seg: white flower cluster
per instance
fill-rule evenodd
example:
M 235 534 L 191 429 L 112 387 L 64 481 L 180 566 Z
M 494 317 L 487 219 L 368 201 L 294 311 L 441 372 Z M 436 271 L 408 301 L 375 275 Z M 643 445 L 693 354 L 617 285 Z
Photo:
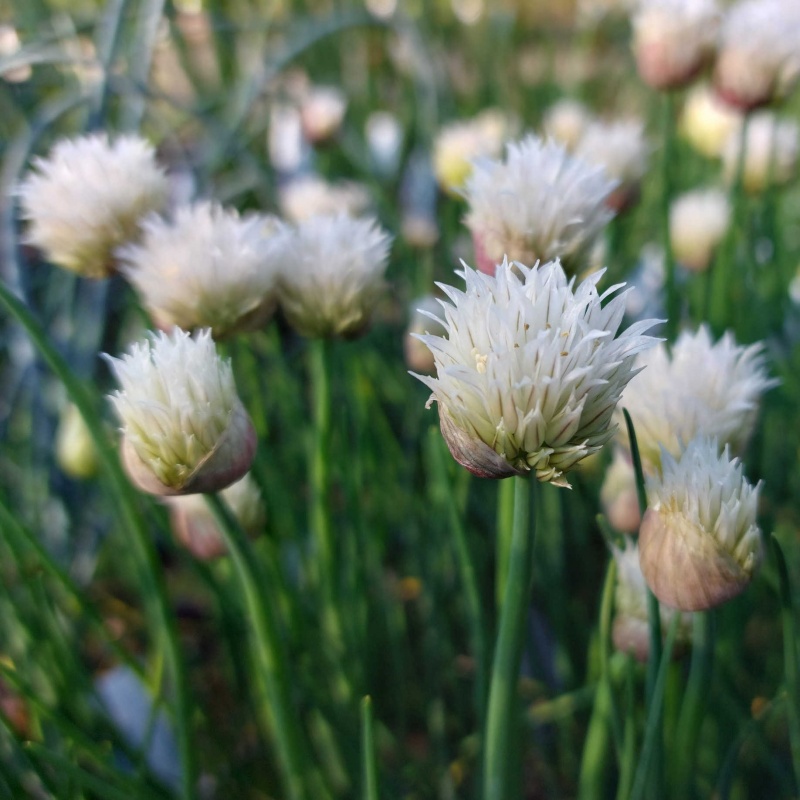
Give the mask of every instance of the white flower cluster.
M 690 611 L 712 607 L 740 593 L 749 582 L 762 557 L 761 536 L 756 520 L 759 486 L 752 487 L 744 477 L 739 459 L 730 459 L 728 445 L 720 455 L 717 441 L 706 437 L 698 437 L 690 442 L 678 461 L 665 451 L 663 455 L 661 476 L 648 480 L 649 508 L 643 520 L 639 539 L 640 557 L 643 574 L 659 600 L 672 607 Z
M 386 267 L 391 239 L 372 218 L 355 219 L 341 215 L 315 217 L 281 234 L 282 266 L 279 282 L 279 294 L 281 306 L 288 320 L 301 334 L 312 337 L 340 336 L 350 338 L 357 336 L 367 327 L 376 302 L 384 288 L 384 272 Z
M 119 251 L 124 274 L 140 294 L 155 323 L 163 329 L 177 325 L 186 330 L 210 326 L 216 339 L 261 326 L 274 309 L 280 256 L 277 233 L 282 227 L 277 219 L 261 215 L 239 216 L 238 212 L 207 202 L 179 208 L 171 222 L 155 215 L 142 223 L 142 243 L 127 246 Z
M 496 264 L 505 256 L 528 264 L 559 257 L 569 272 L 574 272 L 614 214 L 605 203 L 616 184 L 602 168 L 570 155 L 563 146 L 531 136 L 508 145 L 505 161 L 479 160 L 466 184 L 465 193 L 469 206 L 466 222 L 487 258 Z
M 165 495 L 218 490 L 228 485 L 247 471 L 255 451 L 255 433 L 237 395 L 230 363 L 219 358 L 209 330 L 201 331 L 194 337 L 178 328 L 168 335 L 162 332 L 132 346 L 131 352 L 120 359 L 107 357 L 121 388 L 110 396 L 122 424 L 124 462 L 133 481 L 148 492 Z
M 683 332 L 673 344 L 671 356 L 664 345 L 660 344 L 636 360 L 642 371 L 628 385 L 621 404 L 630 412 L 635 428 L 645 473 L 652 474 L 659 470 L 662 449 L 677 457 L 684 446 L 698 434 L 718 439 L 721 444 L 730 444 L 734 452 L 742 452 L 754 428 L 761 394 L 776 383 L 767 377 L 762 345 L 738 346 L 729 332 L 714 345 L 707 327 L 703 326 L 695 333 Z M 629 447 L 626 427 L 619 412 L 620 439 Z
M 434 392 L 429 402 L 438 401 L 441 428 L 455 458 L 474 473 L 487 477 L 501 477 L 533 470 L 539 480 L 568 486 L 563 475 L 580 460 L 599 449 L 614 434 L 611 417 L 622 390 L 635 373 L 634 357 L 656 341 L 643 333 L 654 325 L 654 320 L 639 322 L 618 335 L 624 311 L 624 295 L 612 296 L 621 286 L 612 287 L 600 296 L 596 287 L 602 273 L 592 275 L 575 288 L 557 260 L 534 268 L 505 261 L 493 277 L 465 267 L 461 274 L 466 282 L 465 291 L 442 285 L 452 304 L 442 302 L 447 337 L 424 335 L 419 337 L 433 351 L 437 377 L 416 376 Z
M 167 200 L 168 188 L 166 175 L 156 162 L 154 148 L 138 136 L 121 136 L 112 141 L 103 133 L 73 139 L 60 140 L 53 148 L 48 158 L 36 158 L 32 172 L 28 174 L 18 190 L 24 219 L 28 220 L 27 241 L 42 250 L 54 264 L 92 278 L 104 277 L 114 270 L 114 248 L 135 238 L 141 218 L 148 213 L 163 208 Z

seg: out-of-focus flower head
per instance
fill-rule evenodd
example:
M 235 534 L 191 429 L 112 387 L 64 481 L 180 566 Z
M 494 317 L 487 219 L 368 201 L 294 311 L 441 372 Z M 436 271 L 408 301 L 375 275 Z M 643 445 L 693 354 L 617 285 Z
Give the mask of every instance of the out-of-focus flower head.
M 186 495 L 165 498 L 170 512 L 171 527 L 175 536 L 196 558 L 207 561 L 225 555 L 228 551 L 216 521 L 204 497 L 199 495 Z M 266 510 L 258 487 L 249 472 L 240 479 L 223 490 L 220 494 L 246 534 L 254 536 L 263 531 L 266 520 Z
M 655 89 L 666 90 L 682 87 L 691 82 L 708 62 L 713 55 L 720 18 L 720 12 L 716 0 L 640 0 L 632 16 L 633 38 L 633 48 L 639 73 L 643 81 Z
M 209 330 L 204 330 L 193 336 L 176 328 L 169 334 L 161 332 L 142 342 L 134 344 L 130 352 L 119 359 L 107 357 L 121 388 L 110 396 L 121 423 L 123 463 L 133 483 L 146 492 L 162 496 L 219 491 L 243 476 L 249 468 L 255 453 L 256 437 L 252 423 L 237 395 L 230 363 L 219 358 Z
M 629 652 L 639 661 L 643 663 L 647 661 L 649 656 L 649 634 L 647 585 L 641 570 L 639 549 L 635 541 L 627 538 L 623 548 L 612 547 L 612 554 L 616 562 L 617 570 L 617 579 L 615 591 L 615 616 L 612 629 L 612 638 L 615 648 L 622 652 Z M 673 654 L 676 658 L 691 642 L 691 614 L 682 613 L 661 604 L 659 609 L 663 637 L 677 612 L 680 616 Z
M 638 196 L 640 183 L 646 172 L 651 148 L 644 134 L 644 126 L 639 120 L 620 120 L 607 122 L 599 120 L 588 124 L 575 149 L 575 155 L 589 163 L 604 167 L 608 176 L 618 181 L 618 185 L 608 198 L 608 204 L 615 212 L 620 212 L 628 208 Z
M 310 86 L 301 101 L 300 112 L 303 131 L 309 141 L 316 144 L 326 141 L 335 135 L 341 127 L 347 107 L 347 99 L 343 91 L 337 86 Z
M 216 339 L 261 327 L 275 308 L 278 270 L 276 236 L 282 226 L 275 218 L 259 215 L 241 216 L 235 211 L 210 202 L 201 202 L 194 205 L 178 208 L 171 222 L 155 215 L 142 223 L 143 233 L 141 243 L 123 247 L 118 254 L 124 274 L 137 290 L 155 323 L 164 330 L 176 325 L 185 330 L 209 327 Z
M 729 138 L 734 132 L 738 132 L 744 117 L 739 110 L 723 102 L 708 84 L 698 84 L 689 91 L 680 117 L 679 130 L 684 137 L 697 151 L 710 158 L 720 157 Z
M 607 469 L 601 489 L 600 498 L 603 510 L 610 524 L 618 531 L 632 534 L 637 532 L 641 519 L 634 471 L 629 454 L 619 447 L 615 447 L 613 460 Z
M 365 138 L 374 164 L 378 172 L 384 175 L 391 175 L 396 171 L 400 161 L 404 136 L 404 128 L 396 115 L 388 111 L 374 111 L 368 116 L 365 126 Z
M 309 337 L 333 337 L 356 338 L 368 327 L 373 310 L 385 287 L 384 276 L 391 239 L 373 218 L 355 219 L 341 214 L 336 216 L 320 216 L 312 218 L 281 234 L 282 268 L 279 283 L 280 304 L 289 322 L 298 332 Z
M 728 447 L 720 454 L 717 441 L 700 436 L 690 442 L 678 460 L 664 451 L 661 476 L 648 480 L 649 507 L 642 522 L 639 540 L 641 568 L 648 585 L 659 600 L 668 606 L 685 611 L 695 611 L 714 607 L 741 593 L 750 582 L 762 559 L 761 535 L 756 520 L 759 486 L 752 487 L 744 477 L 739 459 L 730 459 Z
M 731 334 L 727 333 L 714 344 L 708 329 L 702 325 L 696 333 L 682 332 L 669 353 L 664 345 L 660 344 L 637 358 L 637 366 L 645 368 L 627 386 L 620 406 L 628 409 L 633 421 L 645 474 L 652 475 L 660 471 L 662 450 L 678 457 L 683 446 L 698 435 L 716 438 L 721 443 L 730 444 L 734 452 L 742 452 L 755 426 L 761 394 L 776 383 L 767 377 L 763 347 L 760 343 L 744 347 L 736 344 Z M 618 415 L 620 441 L 629 450 L 627 429 L 620 411 Z
M 727 10 L 720 32 L 719 50 L 714 73 L 714 85 L 719 95 L 730 105 L 746 111 L 766 105 L 788 93 L 800 73 L 800 6 L 793 0 L 742 0 Z
M 745 153 L 742 175 L 742 181 L 745 189 L 750 192 L 761 192 L 770 185 L 782 185 L 792 180 L 796 173 L 800 140 L 800 127 L 793 119 L 782 119 L 767 111 L 752 113 L 748 121 L 744 141 Z M 740 158 L 742 139 L 738 132 L 728 138 L 723 155 L 723 166 L 726 179 L 730 182 L 734 181 Z
M 562 98 L 548 108 L 544 115 L 542 123 L 542 130 L 547 137 L 561 144 L 570 152 L 574 150 L 593 118 L 591 111 L 580 101 L 570 98 Z
M 601 448 L 613 435 L 612 415 L 621 391 L 635 373 L 634 357 L 656 341 L 643 333 L 656 323 L 652 320 L 637 323 L 619 334 L 624 308 L 624 295 L 610 296 L 621 286 L 613 286 L 601 296 L 595 288 L 603 273 L 595 273 L 575 288 L 557 261 L 531 268 L 504 260 L 493 277 L 464 266 L 465 291 L 441 284 L 451 303 L 441 302 L 447 337 L 428 334 L 419 337 L 433 352 L 437 377 L 415 375 L 434 392 L 427 404 L 438 403 L 441 429 L 455 460 L 480 477 L 500 478 L 532 471 L 540 481 L 568 487 L 565 474 L 582 459 Z
M 16 29 L 13 25 L 5 24 L 0 24 L 0 58 L 6 59 L 15 56 L 21 48 L 21 43 Z M 32 66 L 28 63 L 23 63 L 18 66 L 5 69 L 0 75 L 0 78 L 11 83 L 22 83 L 28 80 L 32 74 Z
M 516 135 L 518 128 L 518 122 L 501 111 L 493 108 L 483 111 L 472 119 L 448 123 L 439 132 L 433 145 L 433 168 L 437 181 L 444 190 L 458 194 L 473 171 L 473 161 L 482 157 L 495 157 L 500 155 L 506 141 Z
M 28 222 L 27 241 L 41 249 L 52 263 L 91 278 L 107 277 L 113 270 L 115 248 L 137 238 L 140 220 L 148 213 L 162 209 L 168 196 L 168 184 L 165 172 L 156 164 L 154 148 L 139 136 L 121 136 L 112 141 L 104 134 L 93 134 L 77 138 L 61 140 L 53 148 L 48 158 L 38 158 L 19 188 L 23 216 Z
M 93 477 L 97 472 L 99 465 L 97 451 L 88 429 L 80 413 L 75 405 L 67 402 L 62 408 L 58 425 L 55 444 L 57 461 L 62 470 L 71 477 L 78 479 L 85 479 Z
M 727 193 L 717 188 L 695 189 L 676 197 L 670 209 L 670 239 L 674 255 L 679 262 L 689 269 L 695 271 L 702 271 L 708 268 L 716 248 L 723 238 L 730 224 L 731 210 Z
M 349 181 L 329 182 L 319 176 L 308 174 L 293 179 L 281 187 L 279 194 L 280 207 L 283 215 L 291 222 L 301 223 L 317 216 L 344 213 L 354 217 L 361 215 L 370 207 L 371 199 L 368 189 L 360 183 Z
M 466 221 L 475 241 L 478 266 L 482 271 L 493 272 L 495 266 L 506 254 L 509 259 L 529 263 L 559 257 L 567 273 L 576 272 L 613 214 L 606 203 L 618 183 L 607 176 L 604 169 L 571 155 L 559 144 L 530 136 L 519 142 L 507 144 L 506 160 L 479 160 L 466 184 L 465 195 L 469 205 Z

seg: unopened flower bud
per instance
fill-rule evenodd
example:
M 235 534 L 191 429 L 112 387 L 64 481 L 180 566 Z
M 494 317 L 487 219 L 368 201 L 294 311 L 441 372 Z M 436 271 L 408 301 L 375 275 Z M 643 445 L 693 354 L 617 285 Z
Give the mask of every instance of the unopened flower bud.
M 680 118 L 679 129 L 684 138 L 700 153 L 710 158 L 720 157 L 729 138 L 733 133 L 738 131 L 743 119 L 742 112 L 724 103 L 707 84 L 695 86 L 688 94 Z
M 542 125 L 543 132 L 549 137 L 563 145 L 570 153 L 574 150 L 592 119 L 591 112 L 584 104 L 576 100 L 567 98 L 560 100 L 551 106 L 545 113 Z
M 730 459 L 727 446 L 720 456 L 716 440 L 701 438 L 693 439 L 677 462 L 668 452 L 662 453 L 662 475 L 648 481 L 648 491 L 651 504 L 642 521 L 639 539 L 641 569 L 648 584 L 658 600 L 671 607 L 686 611 L 696 611 L 715 607 L 740 594 L 749 584 L 762 559 L 761 535 L 756 520 L 759 486 L 753 487 L 745 480 L 739 459 Z
M 303 131 L 307 139 L 313 143 L 321 143 L 333 137 L 341 127 L 347 107 L 347 99 L 342 90 L 334 86 L 317 86 L 309 89 L 308 94 L 302 99 L 300 112 Z
M 627 454 L 620 448 L 615 448 L 614 457 L 608 468 L 602 485 L 600 497 L 604 512 L 610 524 L 617 530 L 624 533 L 637 533 L 641 519 L 638 498 L 633 467 Z
M 199 560 L 211 560 L 226 554 L 227 550 L 224 540 L 216 521 L 203 495 L 186 495 L 167 498 L 173 534 Z M 220 493 L 222 497 L 246 534 L 255 535 L 263 530 L 266 518 L 266 513 L 259 489 L 249 472 L 242 478 L 229 486 Z
M 122 424 L 121 456 L 129 477 L 136 486 L 149 493 L 164 496 L 219 491 L 243 476 L 251 465 L 256 449 L 256 435 L 251 421 L 237 395 L 230 363 L 219 358 L 209 330 L 200 331 L 194 338 L 178 328 L 170 334 L 161 332 L 145 342 L 135 344 L 130 353 L 119 359 L 108 357 L 121 388 L 110 396 Z
M 688 269 L 695 271 L 702 271 L 708 268 L 716 248 L 723 238 L 729 226 L 731 213 L 730 206 L 726 193 L 717 189 L 707 189 L 688 192 L 675 199 L 670 210 L 670 239 L 675 258 Z
M 92 477 L 96 474 L 98 466 L 97 452 L 87 427 L 77 407 L 70 403 L 64 406 L 62 410 L 56 434 L 56 457 L 59 465 L 65 473 L 71 477 L 79 479 L 86 479 Z

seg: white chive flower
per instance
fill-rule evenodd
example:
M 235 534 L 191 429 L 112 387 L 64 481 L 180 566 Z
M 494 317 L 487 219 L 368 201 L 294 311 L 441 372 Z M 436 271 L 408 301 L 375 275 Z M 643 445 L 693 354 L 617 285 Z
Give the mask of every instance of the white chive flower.
M 146 214 L 163 208 L 168 198 L 168 184 L 165 172 L 156 164 L 154 148 L 139 136 L 121 136 L 112 141 L 103 133 L 58 141 L 47 158 L 34 159 L 34 168 L 25 178 L 18 190 L 23 216 L 28 222 L 26 240 L 43 251 L 51 263 L 88 277 L 101 278 L 108 276 L 114 269 L 114 252 L 117 247 L 136 238 L 140 221 Z
M 665 90 L 681 87 L 692 81 L 713 55 L 720 18 L 719 6 L 715 0 L 641 0 L 632 16 L 633 48 L 639 73 L 643 81 L 653 88 Z
M 800 147 L 800 127 L 793 119 L 781 118 L 768 111 L 752 113 L 748 122 L 745 137 L 745 153 L 742 176 L 743 187 L 749 192 L 761 192 L 770 185 L 784 185 L 795 177 Z M 740 135 L 736 133 L 729 137 L 723 153 L 723 166 L 726 179 L 732 183 L 735 179 L 742 144 Z
M 696 333 L 682 332 L 673 345 L 671 355 L 662 343 L 637 358 L 637 366 L 644 368 L 629 384 L 620 403 L 631 415 L 645 472 L 652 475 L 660 470 L 662 449 L 677 457 L 683 446 L 699 434 L 715 438 L 722 444 L 730 444 L 734 452 L 742 452 L 755 426 L 761 394 L 776 383 L 767 377 L 762 343 L 739 347 L 729 332 L 714 344 L 707 327 L 701 326 Z M 617 416 L 620 441 L 629 449 L 627 430 L 621 412 Z
M 604 169 L 572 156 L 559 144 L 530 136 L 521 141 L 507 144 L 505 160 L 478 160 L 466 184 L 465 194 L 469 207 L 466 222 L 473 235 L 480 269 L 490 273 L 506 254 L 509 259 L 528 263 L 560 257 L 566 271 L 573 273 L 581 269 L 581 263 L 614 214 L 606 204 L 618 182 L 608 177 Z
M 756 521 L 759 486 L 754 487 L 745 479 L 739 459 L 730 458 L 728 446 L 720 455 L 717 441 L 703 436 L 690 442 L 678 460 L 664 451 L 661 476 L 648 481 L 649 507 L 642 522 L 639 539 L 640 562 L 645 579 L 656 597 L 664 604 L 685 611 L 695 611 L 714 607 L 741 593 L 750 582 L 762 559 L 761 533 Z
M 438 402 L 441 430 L 455 459 L 478 476 L 499 478 L 532 471 L 540 481 L 569 486 L 564 475 L 582 459 L 598 450 L 613 436 L 612 414 L 623 388 L 635 373 L 634 357 L 657 341 L 643 334 L 655 324 L 654 320 L 642 321 L 619 333 L 625 302 L 617 284 L 600 296 L 596 287 L 603 273 L 596 273 L 575 287 L 557 260 L 532 268 L 504 260 L 493 277 L 464 266 L 465 291 L 441 284 L 451 303 L 441 302 L 447 336 L 420 335 L 434 355 L 437 376 L 414 375 L 433 391 L 428 404 Z
M 329 182 L 317 175 L 304 175 L 288 182 L 279 190 L 279 204 L 282 213 L 287 220 L 296 223 L 302 223 L 316 216 L 345 213 L 355 217 L 364 213 L 371 204 L 370 194 L 366 187 L 359 183 L 350 181 Z
M 203 560 L 210 560 L 227 554 L 227 548 L 214 516 L 204 497 L 196 494 L 165 498 L 169 509 L 171 525 L 175 537 L 197 558 Z M 266 519 L 266 511 L 260 491 L 251 474 L 247 473 L 240 479 L 223 490 L 221 496 L 245 533 L 254 536 L 263 532 Z
M 122 425 L 122 460 L 132 481 L 143 490 L 159 496 L 219 491 L 241 477 L 249 468 L 255 452 L 256 440 L 254 428 L 237 395 L 230 362 L 219 358 L 209 330 L 203 330 L 193 336 L 176 328 L 169 334 L 161 332 L 142 342 L 134 344 L 130 352 L 121 358 L 107 357 L 121 388 L 109 396 Z
M 741 111 L 727 104 L 706 84 L 701 84 L 692 88 L 687 95 L 680 117 L 679 128 L 681 134 L 698 152 L 710 158 L 720 157 L 730 136 L 739 130 L 743 120 L 743 115 Z
M 715 89 L 726 102 L 743 110 L 750 110 L 767 104 L 787 93 L 800 73 L 800 6 L 793 0 L 742 0 L 728 9 L 721 28 L 714 77 Z
M 598 120 L 588 124 L 574 151 L 575 155 L 589 163 L 603 167 L 609 177 L 618 181 L 618 185 L 607 201 L 611 208 L 617 211 L 621 211 L 630 206 L 637 196 L 640 183 L 647 170 L 651 147 L 644 134 L 644 126 L 639 120 L 626 120 L 606 121 Z
M 670 210 L 669 224 L 671 245 L 675 258 L 688 269 L 695 271 L 703 271 L 709 267 L 716 247 L 722 240 L 730 225 L 731 209 L 727 193 L 719 189 L 708 188 L 694 190 L 684 193 L 673 200 Z
M 357 337 L 368 327 L 373 310 L 385 287 L 384 274 L 387 263 L 391 238 L 373 218 L 354 219 L 344 215 L 314 217 L 281 235 L 282 267 L 279 283 L 279 296 L 282 309 L 290 324 L 301 334 L 311 337 Z
M 200 202 L 196 204 L 178 208 L 171 221 L 154 215 L 143 221 L 141 242 L 127 246 L 117 251 L 122 271 L 141 296 L 143 303 L 158 327 L 165 329 L 175 326 L 188 330 L 209 326 L 215 339 L 262 326 L 275 308 L 278 268 L 276 241 L 281 225 L 276 218 L 256 214 L 242 216 L 215 203 Z
M 569 98 L 562 98 L 547 109 L 544 115 L 542 123 L 542 129 L 546 136 L 558 142 L 571 152 L 574 150 L 593 118 L 591 111 L 582 102 Z
M 445 190 L 452 193 L 459 193 L 472 172 L 474 160 L 484 157 L 492 158 L 500 156 L 505 142 L 517 134 L 519 122 L 498 109 L 490 108 L 483 111 L 471 119 L 451 122 L 444 125 L 438 133 L 433 144 L 432 162 L 434 174 L 440 186 Z
M 612 642 L 618 651 L 632 654 L 641 663 L 648 661 L 650 645 L 649 613 L 647 595 L 647 585 L 640 564 L 639 548 L 633 539 L 626 539 L 624 548 L 612 547 L 612 553 L 617 569 L 614 606 L 615 615 L 612 627 Z M 690 614 L 678 611 L 665 605 L 659 605 L 659 615 L 664 639 L 676 613 L 680 615 L 673 656 L 677 657 L 691 643 L 692 619 Z

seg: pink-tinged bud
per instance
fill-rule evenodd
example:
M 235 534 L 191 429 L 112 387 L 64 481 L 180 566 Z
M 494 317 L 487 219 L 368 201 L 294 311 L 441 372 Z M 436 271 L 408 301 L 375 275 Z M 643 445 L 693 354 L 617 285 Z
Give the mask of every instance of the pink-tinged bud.
M 633 467 L 627 454 L 621 449 L 617 447 L 614 454 L 614 458 L 607 470 L 601 490 L 600 499 L 606 516 L 610 524 L 618 531 L 632 534 L 637 532 L 641 521 L 638 498 Z
M 640 563 L 646 581 L 660 602 L 687 612 L 715 607 L 740 594 L 749 584 L 762 559 L 761 535 L 755 520 L 759 486 L 752 487 L 743 476 L 740 462 L 736 459 L 730 460 L 727 446 L 720 456 L 716 440 L 697 438 L 690 443 L 678 462 L 665 451 L 662 455 L 662 477 L 648 482 L 651 505 L 643 519 L 639 537 Z

